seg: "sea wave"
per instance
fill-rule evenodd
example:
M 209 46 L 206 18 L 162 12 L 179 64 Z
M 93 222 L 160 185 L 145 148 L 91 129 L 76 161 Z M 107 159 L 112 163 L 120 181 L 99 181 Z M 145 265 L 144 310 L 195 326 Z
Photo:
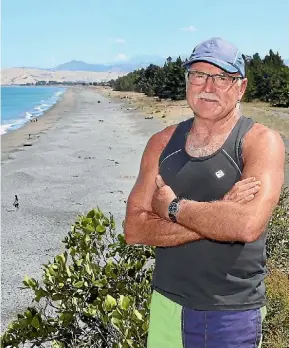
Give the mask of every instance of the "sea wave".
M 28 112 L 27 112 L 25 112 L 25 118 L 29 120 L 32 119 L 30 118 L 34 116 L 30 113 Z
M 40 104 L 35 106 L 32 110 L 29 110 L 24 113 L 25 114 L 19 115 L 19 118 L 11 120 L 11 118 L 6 124 L 3 120 L 0 129 L 0 135 L 6 134 L 9 131 L 17 129 L 21 127 L 28 122 L 43 115 L 43 114 L 59 101 L 61 100 L 62 96 L 66 90 L 66 88 L 63 88 L 63 90 L 57 92 L 52 95 L 46 100 L 40 100 Z
M 24 119 L 20 119 L 16 120 L 12 120 L 12 123 L 6 124 L 2 124 L 0 127 L 0 135 L 6 134 L 9 131 L 17 129 L 23 126 L 23 125 L 28 121 Z

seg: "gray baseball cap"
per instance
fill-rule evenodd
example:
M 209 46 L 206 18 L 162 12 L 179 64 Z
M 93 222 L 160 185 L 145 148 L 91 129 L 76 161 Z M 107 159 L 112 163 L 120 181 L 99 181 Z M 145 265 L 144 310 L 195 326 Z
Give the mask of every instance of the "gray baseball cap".
M 224 40 L 218 37 L 214 37 L 210 39 L 205 41 L 204 41 L 195 47 L 192 53 L 187 62 L 183 63 L 183 67 L 189 68 L 193 63 L 202 61 L 210 63 L 216 66 L 229 73 L 240 73 L 242 77 L 245 77 L 245 62 L 241 53 L 235 46 Z

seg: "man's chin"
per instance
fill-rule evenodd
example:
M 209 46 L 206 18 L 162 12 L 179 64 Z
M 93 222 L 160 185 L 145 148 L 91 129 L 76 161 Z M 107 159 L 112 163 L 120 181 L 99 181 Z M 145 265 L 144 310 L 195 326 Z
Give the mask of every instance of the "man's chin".
M 198 108 L 194 110 L 193 110 L 195 115 L 201 118 L 210 119 L 218 119 L 220 115 L 221 111 L 220 109 L 215 106 L 216 107 L 210 106 L 212 107 L 208 107 Z

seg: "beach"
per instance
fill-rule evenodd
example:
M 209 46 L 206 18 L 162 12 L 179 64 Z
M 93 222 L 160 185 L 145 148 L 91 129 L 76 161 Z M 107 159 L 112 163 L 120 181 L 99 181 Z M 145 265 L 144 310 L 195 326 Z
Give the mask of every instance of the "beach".
M 136 179 L 143 150 L 150 136 L 167 125 L 191 116 L 191 111 L 186 107 L 185 102 L 158 102 L 144 97 L 141 102 L 142 95 L 135 96 L 140 100 L 133 100 L 125 92 L 112 94 L 111 90 L 88 87 L 74 87 L 67 90 L 62 99 L 35 122 L 31 122 L 19 129 L 2 136 L 2 243 L 2 297 L 1 312 L 2 332 L 16 315 L 31 304 L 31 291 L 21 289 L 25 273 L 39 280 L 41 276 L 41 265 L 53 259 L 55 255 L 63 251 L 62 241 L 78 214 L 86 213 L 91 209 L 98 206 L 106 213 L 111 212 L 115 217 L 118 229 L 121 233 L 121 224 L 124 218 L 127 197 Z M 19 210 L 13 206 L 15 194 L 19 200 Z M 286 178 L 288 184 L 288 166 Z
M 113 101 L 97 94 L 95 90 L 78 87 L 68 90 L 62 100 L 35 122 L 31 123 L 2 137 L 2 297 L 1 310 L 2 333 L 13 318 L 31 303 L 31 291 L 21 289 L 25 273 L 39 280 L 41 276 L 41 265 L 53 259 L 55 255 L 63 251 L 62 241 L 78 214 L 86 213 L 91 209 L 98 206 L 106 213 L 110 212 L 114 215 L 119 232 L 125 214 L 126 200 L 138 173 L 141 156 L 146 143 L 151 134 L 163 127 L 159 120 L 145 120 L 142 115 L 130 112 L 122 101 Z M 13 208 L 14 194 L 18 195 L 19 209 Z M 32 146 L 22 146 L 29 143 Z M 32 140 L 28 139 L 30 133 Z

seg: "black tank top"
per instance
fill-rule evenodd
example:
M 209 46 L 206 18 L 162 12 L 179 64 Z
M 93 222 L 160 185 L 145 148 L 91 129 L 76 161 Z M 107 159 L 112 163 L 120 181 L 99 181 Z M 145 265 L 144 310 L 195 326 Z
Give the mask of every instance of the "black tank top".
M 232 242 L 220 242 L 209 240 L 197 241 L 174 247 L 156 247 L 156 260 L 153 278 L 153 285 L 154 289 L 180 305 L 193 309 L 202 310 L 243 310 L 261 307 L 265 302 L 265 293 L 264 278 L 266 274 L 266 254 L 265 243 L 267 234 L 266 229 L 259 239 L 252 243 Z M 250 119 L 241 115 L 222 147 L 212 154 L 204 157 L 191 157 L 185 150 L 186 139 L 193 124 L 193 118 L 182 122 L 178 125 L 170 140 L 159 159 L 159 171 L 166 184 L 170 186 L 178 197 L 199 201 L 208 202 L 221 199 L 241 177 L 243 166 L 241 145 L 244 136 L 255 123 Z

